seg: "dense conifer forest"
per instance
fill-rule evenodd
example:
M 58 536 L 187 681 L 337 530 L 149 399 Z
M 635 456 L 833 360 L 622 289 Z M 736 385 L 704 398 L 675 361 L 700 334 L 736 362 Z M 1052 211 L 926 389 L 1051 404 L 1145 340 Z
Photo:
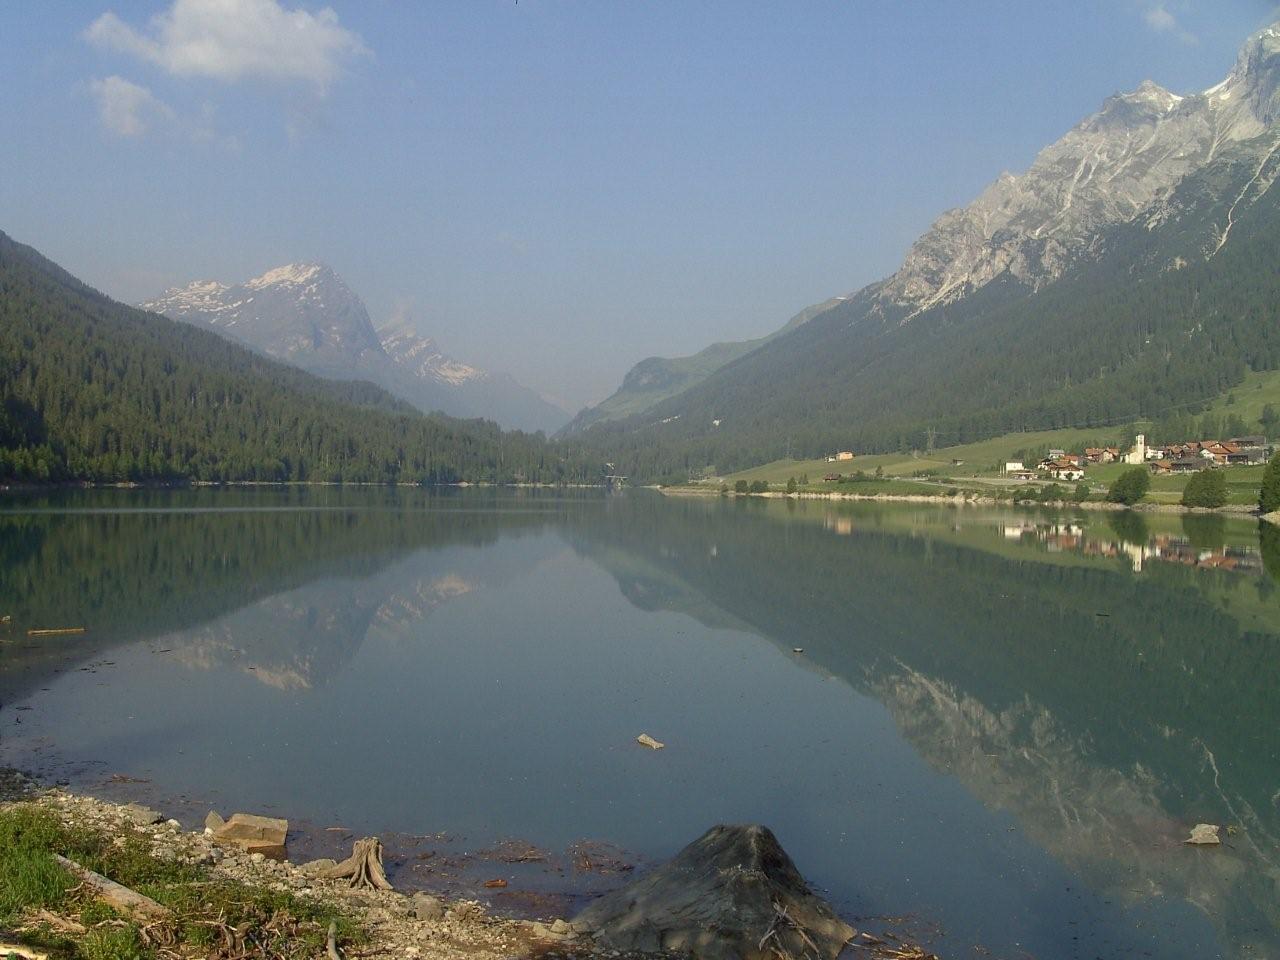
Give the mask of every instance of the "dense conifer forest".
M 120 304 L 85 285 L 35 251 L 0 233 L 0 482 L 257 481 L 380 482 L 591 482 L 599 479 L 600 464 L 566 460 L 539 435 L 503 432 L 494 423 L 424 416 L 369 383 L 324 380 L 266 358 L 210 333 Z

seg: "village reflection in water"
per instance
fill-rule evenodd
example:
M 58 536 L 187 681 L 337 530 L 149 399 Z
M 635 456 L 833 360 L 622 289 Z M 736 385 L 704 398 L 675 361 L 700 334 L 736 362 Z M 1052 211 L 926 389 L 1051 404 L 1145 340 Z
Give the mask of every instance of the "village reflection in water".
M 1243 545 L 1228 545 L 1206 546 L 1195 542 L 1190 536 L 1165 533 L 1151 535 L 1146 542 L 1134 542 L 1117 534 L 1107 536 L 1074 521 L 1042 523 L 1028 522 L 1001 525 L 1001 534 L 1006 540 L 1037 545 L 1050 553 L 1076 553 L 1082 556 L 1108 559 L 1123 557 L 1130 562 L 1134 572 L 1141 572 L 1148 563 L 1159 561 L 1191 567 L 1259 573 L 1264 569 L 1260 548 Z

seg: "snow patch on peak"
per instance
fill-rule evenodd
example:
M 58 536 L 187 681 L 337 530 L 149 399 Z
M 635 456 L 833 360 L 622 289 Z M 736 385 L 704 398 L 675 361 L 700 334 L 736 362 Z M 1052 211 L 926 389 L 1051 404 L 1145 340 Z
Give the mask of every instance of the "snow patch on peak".
M 214 280 L 208 280 L 204 281 L 193 281 L 184 288 L 173 288 L 170 292 L 177 292 L 182 291 L 199 294 L 205 294 L 209 295 L 220 294 L 230 288 L 226 285 Z
M 471 381 L 484 379 L 488 376 L 485 371 L 456 360 L 442 353 L 433 339 L 420 335 L 406 322 L 402 320 L 393 322 L 377 330 L 384 352 L 395 362 L 411 371 L 415 376 L 455 386 Z
M 281 266 L 268 271 L 260 276 L 246 282 L 244 286 L 255 290 L 274 285 L 300 285 L 315 280 L 325 269 L 322 264 L 312 263 L 300 263 Z

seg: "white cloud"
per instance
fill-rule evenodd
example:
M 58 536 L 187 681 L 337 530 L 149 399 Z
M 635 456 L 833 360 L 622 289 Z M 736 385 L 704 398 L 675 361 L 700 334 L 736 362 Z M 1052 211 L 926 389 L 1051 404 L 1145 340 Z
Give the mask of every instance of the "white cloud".
M 181 116 L 168 104 L 154 95 L 150 89 L 113 74 L 103 79 L 92 79 L 89 84 L 89 92 L 96 102 L 101 123 L 111 134 L 126 138 L 140 137 L 152 132 L 201 144 L 216 146 L 234 153 L 241 151 L 239 137 L 218 133 L 214 106 L 205 103 L 198 117 L 190 119 Z
M 357 34 L 339 25 L 337 14 L 327 7 L 315 13 L 302 9 L 284 9 L 277 0 L 175 0 L 170 8 L 154 17 L 144 29 L 135 28 L 110 11 L 102 14 L 86 31 L 86 38 L 95 45 L 124 53 L 154 64 L 175 76 L 213 78 L 227 83 L 249 78 L 310 83 L 322 94 L 351 58 L 368 52 Z
M 1198 40 L 1194 34 L 1182 27 L 1178 19 L 1168 8 L 1164 2 L 1144 3 L 1143 18 L 1148 27 L 1157 32 L 1173 35 L 1185 43 L 1194 43 Z
M 1177 28 L 1177 19 L 1162 5 L 1158 4 L 1147 9 L 1144 14 L 1144 19 L 1151 28 L 1159 32 L 1167 32 Z
M 147 132 L 150 127 L 157 123 L 172 123 L 175 118 L 173 110 L 145 87 L 115 75 L 100 79 L 90 81 L 90 92 L 97 102 L 100 120 L 109 131 L 121 137 L 137 137 Z

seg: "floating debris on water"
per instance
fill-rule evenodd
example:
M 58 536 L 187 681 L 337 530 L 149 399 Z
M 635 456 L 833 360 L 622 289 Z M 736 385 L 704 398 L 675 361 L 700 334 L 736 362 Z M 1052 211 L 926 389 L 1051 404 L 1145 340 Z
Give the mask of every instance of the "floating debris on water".
M 1195 825 L 1192 829 L 1190 835 L 1183 843 L 1191 845 L 1219 845 L 1221 841 L 1219 834 L 1220 826 L 1215 824 L 1201 823 Z

